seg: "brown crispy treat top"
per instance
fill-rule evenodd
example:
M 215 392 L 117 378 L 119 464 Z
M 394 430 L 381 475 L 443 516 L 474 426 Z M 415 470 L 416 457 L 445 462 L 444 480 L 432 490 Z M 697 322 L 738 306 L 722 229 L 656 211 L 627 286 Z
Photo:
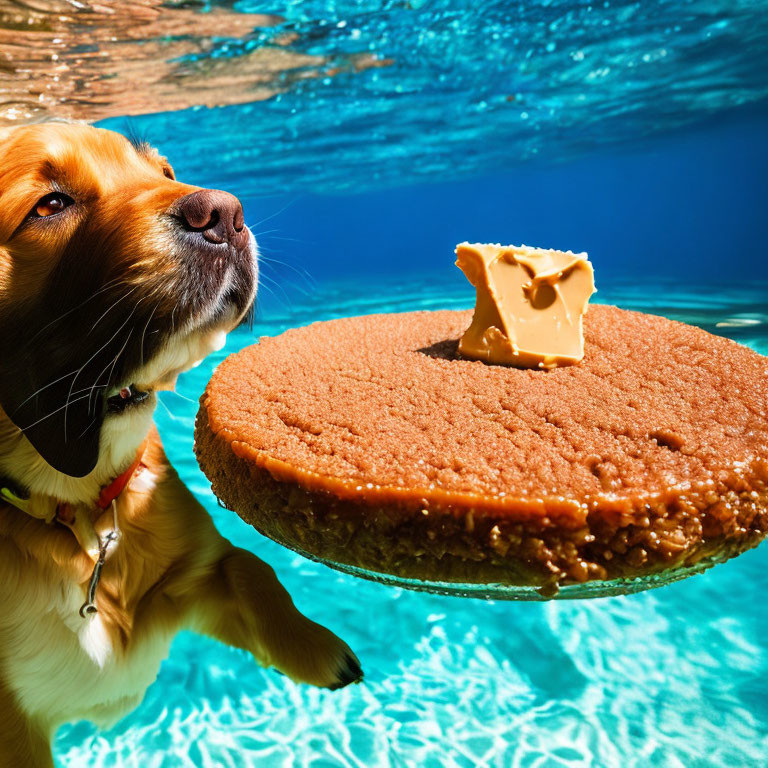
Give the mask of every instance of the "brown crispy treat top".
M 439 311 L 357 317 L 312 324 L 262 341 L 228 358 L 216 371 L 203 398 L 210 426 L 239 455 L 270 471 L 275 478 L 370 503 L 398 500 L 420 506 L 436 504 L 510 509 L 509 514 L 580 514 L 590 507 L 631 511 L 655 496 L 663 498 L 747 482 L 756 465 L 768 459 L 768 359 L 730 340 L 663 318 L 593 304 L 585 319 L 586 355 L 579 364 L 547 371 L 517 369 L 457 358 L 457 341 L 470 323 L 471 311 Z

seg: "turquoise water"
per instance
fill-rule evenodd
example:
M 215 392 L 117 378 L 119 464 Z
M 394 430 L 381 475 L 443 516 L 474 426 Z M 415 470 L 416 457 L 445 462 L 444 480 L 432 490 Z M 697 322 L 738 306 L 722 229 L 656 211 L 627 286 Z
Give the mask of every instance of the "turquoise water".
M 448 767 L 663 766 L 764 766 L 768 752 L 768 700 L 764 689 L 768 663 L 768 614 L 762 606 L 768 585 L 765 546 L 685 582 L 634 596 L 569 603 L 528 604 L 476 601 L 414 593 L 358 580 L 305 560 L 263 538 L 215 502 L 191 452 L 197 398 L 219 359 L 255 339 L 316 318 L 417 308 L 464 307 L 472 302 L 471 288 L 447 270 L 440 274 L 412 274 L 405 289 L 400 278 L 377 281 L 375 296 L 364 279 L 285 281 L 285 290 L 264 291 L 254 332 L 241 329 L 230 336 L 227 348 L 181 378 L 177 394 L 164 394 L 157 420 L 173 463 L 226 535 L 271 563 L 301 609 L 343 636 L 357 652 L 367 673 L 364 684 L 333 693 L 296 685 L 273 672 L 258 668 L 245 653 L 191 634 L 180 635 L 141 707 L 107 733 L 83 723 L 62 728 L 55 743 L 59 761 L 68 766 L 138 766 L 142 768 L 288 766 L 383 768 L 390 766 Z M 682 285 L 676 280 L 601 280 L 599 300 L 684 320 L 732 337 L 768 355 L 768 284 L 759 281 L 748 286 Z

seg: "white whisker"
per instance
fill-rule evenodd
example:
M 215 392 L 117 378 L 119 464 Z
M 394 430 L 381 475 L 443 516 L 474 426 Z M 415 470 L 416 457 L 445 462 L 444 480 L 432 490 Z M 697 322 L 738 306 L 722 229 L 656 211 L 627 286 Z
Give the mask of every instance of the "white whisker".
M 32 428 L 68 407 L 70 404 L 86 399 L 90 395 L 82 395 L 82 396 L 66 403 L 48 414 L 42 417 L 33 423 L 24 427 L 25 431 Z
M 30 342 L 36 339 L 45 331 L 53 325 L 60 321 L 65 317 L 79 309 L 81 309 L 83 305 L 89 302 L 105 291 L 114 286 L 122 280 L 122 278 L 114 278 L 113 280 L 109 281 L 85 300 L 48 323 L 39 330 L 30 340 Z
M 118 304 L 126 298 L 137 290 L 139 286 L 135 285 L 131 290 L 124 294 L 115 301 L 96 321 L 93 325 L 88 333 L 88 335 L 93 332 L 103 318 Z
M 145 325 L 142 333 L 141 344 L 140 351 L 141 349 L 141 362 L 142 368 L 145 364 L 144 353 L 144 344 L 145 340 L 146 332 L 151 321 L 159 305 L 156 304 L 151 313 Z
M 130 320 L 139 305 L 140 301 L 133 307 L 131 312 L 126 319 L 108 341 L 104 344 L 82 365 L 73 378 L 67 398 L 68 403 L 75 382 L 80 374 L 85 368 L 102 350 L 106 348 Z M 65 416 L 65 435 L 66 433 L 66 414 Z
M 284 212 L 296 202 L 300 199 L 297 197 L 290 201 L 284 206 L 276 212 L 257 222 L 248 229 L 259 226 Z

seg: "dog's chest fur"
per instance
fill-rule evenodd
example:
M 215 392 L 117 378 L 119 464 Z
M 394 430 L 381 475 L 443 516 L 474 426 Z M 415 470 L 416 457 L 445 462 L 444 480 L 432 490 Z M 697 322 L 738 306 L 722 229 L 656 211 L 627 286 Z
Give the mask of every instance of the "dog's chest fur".
M 99 587 L 103 611 L 83 619 L 78 612 L 85 599 L 85 584 L 93 566 L 69 531 L 25 516 L 18 510 L 0 506 L 0 680 L 13 693 L 21 709 L 51 733 L 60 723 L 85 718 L 103 727 L 111 725 L 140 702 L 148 686 L 154 681 L 177 628 L 174 621 L 144 621 L 140 631 L 135 631 L 136 612 L 142 596 L 167 564 L 162 560 L 155 570 L 151 534 L 131 526 L 122 536 L 116 552 L 106 563 Z M 133 480 L 130 490 L 123 493 L 118 503 L 123 518 L 129 518 L 150 502 L 159 471 L 146 470 Z
M 78 612 L 83 600 L 83 589 L 72 582 L 60 581 L 55 583 L 33 576 L 29 569 L 14 594 L 5 594 L 5 587 L 0 592 L 4 605 L 0 628 L 3 644 L 0 654 L 5 682 L 16 694 L 22 708 L 31 716 L 53 729 L 65 721 L 88 719 L 101 726 L 109 726 L 140 702 L 147 688 L 155 679 L 161 662 L 168 654 L 173 633 L 158 626 L 155 632 L 143 633 L 140 641 L 126 652 L 115 646 L 98 613 L 84 620 Z

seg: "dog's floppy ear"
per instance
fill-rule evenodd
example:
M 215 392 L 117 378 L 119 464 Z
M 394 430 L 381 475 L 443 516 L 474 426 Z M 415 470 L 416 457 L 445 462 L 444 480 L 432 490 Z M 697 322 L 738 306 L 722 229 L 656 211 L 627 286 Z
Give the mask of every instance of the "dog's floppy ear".
M 19 317 L 17 313 L 14 318 L 0 317 L 0 404 L 8 417 L 24 434 L 44 460 L 58 471 L 74 477 L 82 477 L 91 472 L 98 461 L 100 432 L 104 414 L 103 390 L 99 388 L 90 389 L 88 385 L 94 381 L 93 372 L 78 368 L 64 352 L 70 345 L 60 345 L 55 332 L 46 336 L 44 332 L 36 337 L 29 330 L 40 326 L 30 318 Z

